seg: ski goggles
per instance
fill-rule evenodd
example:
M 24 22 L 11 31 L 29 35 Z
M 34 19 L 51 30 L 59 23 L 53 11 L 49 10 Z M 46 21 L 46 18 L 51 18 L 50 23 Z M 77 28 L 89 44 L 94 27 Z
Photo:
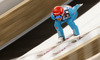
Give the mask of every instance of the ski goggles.
M 59 16 L 55 16 L 56 20 L 58 18 L 62 18 L 62 16 L 60 14 Z

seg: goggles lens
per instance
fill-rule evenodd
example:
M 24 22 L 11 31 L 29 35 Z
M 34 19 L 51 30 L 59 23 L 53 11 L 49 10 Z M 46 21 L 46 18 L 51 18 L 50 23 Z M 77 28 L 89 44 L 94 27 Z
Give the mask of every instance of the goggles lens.
M 56 20 L 58 18 L 62 18 L 62 16 L 60 14 L 59 16 L 55 16 Z

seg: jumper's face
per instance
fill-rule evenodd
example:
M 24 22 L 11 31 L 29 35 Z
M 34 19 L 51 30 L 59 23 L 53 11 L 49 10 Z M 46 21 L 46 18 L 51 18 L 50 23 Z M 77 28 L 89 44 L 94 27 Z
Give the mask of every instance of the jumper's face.
M 57 18 L 58 21 L 61 21 L 63 19 L 61 18 Z
M 55 18 L 59 21 L 63 20 L 62 19 L 62 16 L 60 14 L 59 16 L 55 16 Z

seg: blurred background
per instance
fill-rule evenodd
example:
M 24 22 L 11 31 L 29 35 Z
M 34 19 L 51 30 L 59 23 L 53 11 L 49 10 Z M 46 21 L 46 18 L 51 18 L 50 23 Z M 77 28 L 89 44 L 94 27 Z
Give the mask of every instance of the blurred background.
M 87 11 L 93 6 L 100 1 L 98 0 L 73 0 L 72 2 L 68 3 L 67 0 L 26 0 L 28 1 L 24 0 L 16 0 L 18 1 L 10 0 L 0 0 L 0 16 L 1 14 L 0 21 L 0 47 L 5 46 L 5 48 L 1 49 L 0 52 L 0 60 L 7 60 L 18 57 L 24 54 L 41 43 L 56 33 L 56 31 L 54 27 L 54 21 L 50 19 L 50 14 L 52 11 L 53 7 L 57 5 L 68 4 L 72 6 L 74 6 L 74 5 L 83 3 L 84 4 L 78 11 L 79 14 L 78 17 L 80 16 Z M 9 44 L 6 43 L 12 40 L 14 39 L 15 40 L 11 43 L 7 43 Z M 63 28 L 68 24 L 62 24 Z M 32 30 L 28 30 L 28 32 L 25 31 L 29 28 Z M 21 37 L 16 38 L 16 36 L 20 35 L 19 36 Z M 31 29 L 31 26 L 33 26 L 35 27 Z M 35 24 L 39 22 L 40 22 L 39 24 Z M 23 3 L 21 2 L 26 1 Z M 21 35 L 19 34 L 24 33 Z M 17 8 L 12 8 L 15 7 Z M 44 21 L 39 21 L 42 20 Z M 18 5 L 19 4 L 21 5 Z M 8 11 L 10 12 L 7 12 Z

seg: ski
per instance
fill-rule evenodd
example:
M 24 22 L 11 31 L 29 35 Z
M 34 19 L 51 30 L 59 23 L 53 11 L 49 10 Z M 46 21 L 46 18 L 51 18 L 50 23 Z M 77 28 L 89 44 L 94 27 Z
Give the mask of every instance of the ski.
M 59 43 L 58 41 L 57 44 L 49 48 L 45 49 L 47 51 L 41 50 L 43 51 L 39 52 L 41 54 L 36 55 L 40 57 L 46 54 L 58 46 L 63 42 Z M 65 41 L 69 39 L 69 38 L 73 36 L 74 35 L 71 35 L 65 39 Z M 42 54 L 42 52 L 43 52 L 43 53 Z
M 100 27 L 100 26 L 98 27 L 97 27 L 89 31 L 84 34 L 77 36 L 67 41 L 71 42 L 70 43 L 60 50 L 52 54 L 55 55 L 56 55 L 60 53 L 66 49 L 66 48 L 70 46 L 74 43 L 78 41 L 78 40 L 74 40 L 75 38 L 79 38 L 80 36 L 80 39 L 79 40 L 91 32 L 92 31 Z
M 71 39 L 70 43 L 68 44 L 63 48 L 57 52 L 53 53 L 53 55 L 56 55 L 63 51 L 68 47 L 72 45 L 73 43 L 77 42 L 77 40 Z M 80 40 L 82 37 L 83 36 L 79 36 L 76 38 L 81 37 Z M 85 36 L 84 34 L 83 38 Z
M 89 33 L 97 28 L 100 28 L 98 27 L 95 28 L 83 34 L 76 36 L 72 38 L 69 38 L 73 36 L 74 35 L 70 35 L 68 38 L 64 39 L 66 40 L 60 43 L 58 43 L 44 50 L 40 51 L 38 55 L 36 55 L 40 57 L 46 54 L 58 46 L 64 42 L 70 42 L 70 43 L 58 52 L 52 54 L 57 54 L 61 52 L 67 48 L 69 46 L 78 41 L 74 39 L 81 37 L 80 38 L 80 39 L 87 35 Z

